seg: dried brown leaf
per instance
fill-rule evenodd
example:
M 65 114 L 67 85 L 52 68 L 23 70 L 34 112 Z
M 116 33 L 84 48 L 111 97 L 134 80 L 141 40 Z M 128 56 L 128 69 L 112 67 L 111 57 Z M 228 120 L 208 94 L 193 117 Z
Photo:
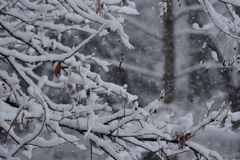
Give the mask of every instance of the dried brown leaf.
M 221 122 L 221 125 L 224 125 L 225 121 L 227 117 L 226 115 Z
M 23 112 L 21 120 L 22 119 L 25 117 L 25 113 Z
M 179 149 L 182 149 L 186 141 L 190 138 L 191 134 L 192 133 L 186 133 L 185 135 L 181 136 L 179 140 L 180 140 L 180 144 Z
M 58 62 L 58 63 L 55 69 L 55 75 L 58 79 L 60 77 L 61 73 L 61 63 L 63 62 Z
M 149 111 L 150 114 L 152 110 L 152 107 Z
M 72 71 L 73 73 L 76 69 L 76 67 L 72 67 Z
M 35 27 L 35 29 L 34 33 L 37 34 L 38 34 L 38 27 Z
M 91 96 L 90 95 L 90 90 L 88 89 L 87 88 L 86 93 L 87 97 Z

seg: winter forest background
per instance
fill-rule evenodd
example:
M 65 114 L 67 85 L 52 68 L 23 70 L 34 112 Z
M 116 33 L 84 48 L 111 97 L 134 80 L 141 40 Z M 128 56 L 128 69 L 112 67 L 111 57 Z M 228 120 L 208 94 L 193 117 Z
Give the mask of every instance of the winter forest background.
M 169 160 L 194 159 L 198 160 L 213 159 L 240 159 L 240 135 L 238 123 L 240 119 L 240 99 L 239 62 L 240 4 L 239 0 L 168 0 L 164 1 L 126 0 L 0 0 L 0 159 L 59 159 L 64 160 L 78 159 L 82 160 L 99 159 L 141 159 L 156 159 Z

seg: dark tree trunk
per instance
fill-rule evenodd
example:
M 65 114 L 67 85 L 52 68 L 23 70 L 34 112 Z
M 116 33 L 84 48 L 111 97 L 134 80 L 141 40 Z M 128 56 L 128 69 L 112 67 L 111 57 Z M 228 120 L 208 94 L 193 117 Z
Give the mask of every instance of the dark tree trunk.
M 164 71 L 165 71 L 163 76 L 165 92 L 165 97 L 164 102 L 166 103 L 170 103 L 174 100 L 175 92 L 175 63 L 174 44 L 174 27 L 173 8 L 173 4 L 172 0 L 166 0 L 167 2 L 167 12 L 164 16 L 164 31 L 163 35 L 164 39 L 163 40 L 164 48 L 165 62 Z

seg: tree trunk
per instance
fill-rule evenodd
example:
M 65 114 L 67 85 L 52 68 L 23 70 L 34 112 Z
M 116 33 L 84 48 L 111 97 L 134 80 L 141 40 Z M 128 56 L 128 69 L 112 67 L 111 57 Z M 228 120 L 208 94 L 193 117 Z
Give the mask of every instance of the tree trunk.
M 167 12 L 164 16 L 164 36 L 163 40 L 164 48 L 165 62 L 164 71 L 165 71 L 163 76 L 165 92 L 165 97 L 164 102 L 166 103 L 170 103 L 174 100 L 175 92 L 175 63 L 174 44 L 174 21 L 172 9 L 173 9 L 173 4 L 172 0 L 166 0 L 167 4 Z

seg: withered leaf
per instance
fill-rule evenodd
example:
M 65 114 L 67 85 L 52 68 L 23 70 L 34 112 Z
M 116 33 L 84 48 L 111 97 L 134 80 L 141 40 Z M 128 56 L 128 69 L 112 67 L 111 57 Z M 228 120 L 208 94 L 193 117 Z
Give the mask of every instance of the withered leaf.
M 25 113 L 23 112 L 21 120 L 22 119 L 25 117 Z
M 186 133 L 186 134 L 180 137 L 180 144 L 179 149 L 182 149 L 186 141 L 190 138 L 191 134 L 192 133 Z
M 58 63 L 55 69 L 55 75 L 58 79 L 60 77 L 61 73 L 61 63 L 63 62 L 58 62 Z
M 226 115 L 221 122 L 221 126 L 222 125 L 224 124 L 227 117 Z
M 151 113 L 152 109 L 151 110 L 150 108 L 149 113 Z
M 90 90 L 88 89 L 87 88 L 86 93 L 87 97 L 91 96 L 90 95 Z
M 79 88 L 77 83 L 76 86 L 76 90 L 79 91 Z
M 38 34 L 38 27 L 35 27 L 35 29 L 34 33 L 37 34 Z
M 9 142 L 10 141 L 14 139 L 11 137 L 8 138 Z
M 189 133 L 188 132 L 185 136 L 185 139 L 188 140 L 189 139 L 191 134 Z
M 72 71 L 73 73 L 76 69 L 76 67 L 72 67 Z

